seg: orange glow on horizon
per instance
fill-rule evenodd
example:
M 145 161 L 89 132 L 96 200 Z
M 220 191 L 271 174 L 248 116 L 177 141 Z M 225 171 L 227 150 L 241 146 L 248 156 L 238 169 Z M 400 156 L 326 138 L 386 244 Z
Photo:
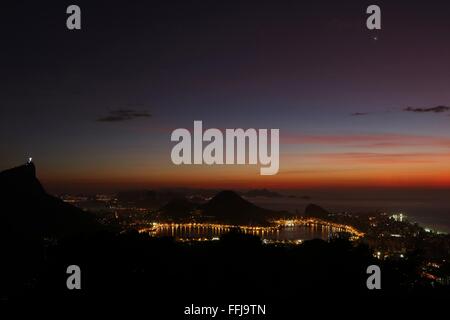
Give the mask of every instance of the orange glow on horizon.
M 283 146 L 280 155 L 280 169 L 278 174 L 271 176 L 260 176 L 260 165 L 173 165 L 169 157 L 123 158 L 102 159 L 102 162 L 90 162 L 82 166 L 77 163 L 61 165 L 38 165 L 38 175 L 46 186 L 60 186 L 69 185 L 82 187 L 117 188 L 121 189 L 132 188 L 183 187 L 202 188 L 276 188 L 280 189 L 313 188 L 380 187 L 423 188 L 450 188 L 450 154 L 448 150 L 450 139 L 415 136 L 391 135 L 370 135 L 366 136 L 306 136 L 302 138 L 288 137 L 289 142 Z
M 122 188 L 171 187 L 214 188 L 271 188 L 286 189 L 309 188 L 346 187 L 419 187 L 442 188 L 450 187 L 450 174 L 448 170 L 441 169 L 418 171 L 413 172 L 408 170 L 369 170 L 361 171 L 357 170 L 351 171 L 344 170 L 304 171 L 281 171 L 277 176 L 259 176 L 253 172 L 241 173 L 230 173 L 216 169 L 214 173 L 209 171 L 204 173 L 180 170 L 176 172 L 158 175 L 144 174 L 131 174 L 127 177 L 112 174 L 108 177 L 104 176 L 68 176 L 61 178 L 50 176 L 41 177 L 44 185 L 61 185 L 68 184 L 81 186 L 118 187 Z

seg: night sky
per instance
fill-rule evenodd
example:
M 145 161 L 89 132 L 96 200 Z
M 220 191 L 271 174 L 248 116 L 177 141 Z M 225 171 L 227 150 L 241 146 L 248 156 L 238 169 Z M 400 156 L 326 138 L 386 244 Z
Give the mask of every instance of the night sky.
M 291 188 L 361 186 L 388 187 L 450 187 L 450 2 L 445 1 L 199 1 L 16 1 L 1 5 L 0 170 L 24 163 L 29 156 L 33 156 L 41 181 L 54 190 L 153 186 L 262 187 Z M 274 176 L 259 176 L 259 166 L 175 166 L 170 160 L 170 134 L 175 128 L 185 127 L 192 130 L 193 120 L 202 120 L 205 128 L 279 128 L 281 139 L 280 172 Z M 66 7 L 71 4 L 80 5 L 82 12 L 82 31 L 69 31 L 66 27 Z M 366 7 L 377 3 L 382 9 L 382 30 L 371 31 L 366 28 Z

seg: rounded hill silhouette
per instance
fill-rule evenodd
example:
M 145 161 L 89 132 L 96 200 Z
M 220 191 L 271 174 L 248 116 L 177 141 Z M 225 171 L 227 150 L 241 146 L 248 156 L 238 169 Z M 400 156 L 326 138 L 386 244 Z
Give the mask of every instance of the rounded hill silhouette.
M 192 211 L 196 208 L 196 204 L 183 197 L 175 198 L 175 199 L 171 200 L 162 207 L 160 208 L 159 213 L 161 217 L 170 218 L 178 220 L 185 220 L 190 218 L 192 214 Z
M 307 217 L 314 217 L 324 219 L 328 217 L 329 213 L 328 211 L 318 205 L 314 204 L 311 204 L 307 205 L 304 212 L 304 216 Z
M 201 207 L 204 215 L 214 217 L 217 221 L 233 224 L 262 225 L 266 225 L 268 218 L 276 214 L 276 212 L 271 210 L 261 208 L 244 199 L 235 192 L 230 190 L 220 192 Z

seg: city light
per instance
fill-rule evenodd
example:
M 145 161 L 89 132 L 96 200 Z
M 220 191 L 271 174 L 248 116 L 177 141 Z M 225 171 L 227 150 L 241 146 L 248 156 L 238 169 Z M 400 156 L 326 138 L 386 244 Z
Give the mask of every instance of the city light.
M 146 233 L 153 235 L 164 229 L 189 229 L 193 228 L 204 229 L 210 229 L 227 232 L 233 229 L 238 229 L 246 233 L 262 233 L 278 231 L 284 227 L 301 226 L 313 226 L 329 228 L 336 232 L 342 232 L 349 233 L 354 240 L 364 236 L 364 233 L 351 226 L 322 220 L 314 218 L 307 218 L 303 219 L 295 219 L 285 220 L 281 219 L 273 221 L 273 226 L 259 226 L 237 225 L 228 224 L 210 223 L 164 223 L 152 222 L 147 226 L 138 229 L 138 233 Z M 293 240 L 300 244 L 302 240 L 299 239 Z

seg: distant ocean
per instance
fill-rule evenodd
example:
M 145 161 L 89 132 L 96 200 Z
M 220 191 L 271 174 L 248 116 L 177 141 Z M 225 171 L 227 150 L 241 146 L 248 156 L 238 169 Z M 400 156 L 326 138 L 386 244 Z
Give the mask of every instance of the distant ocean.
M 249 198 L 249 200 L 258 205 L 266 208 L 278 210 L 285 210 L 302 213 L 305 207 L 310 203 L 314 203 L 319 205 L 331 212 L 341 212 L 345 211 L 355 213 L 388 212 L 387 213 L 401 212 L 407 215 L 410 222 L 416 222 L 422 226 L 438 231 L 450 233 L 450 190 L 396 190 L 376 190 L 361 189 L 363 190 L 332 190 L 288 191 L 284 190 L 278 191 L 284 195 L 290 194 L 296 196 L 296 198 L 290 198 L 286 197 L 278 198 L 267 198 L 259 197 Z M 310 199 L 301 198 L 306 196 Z

